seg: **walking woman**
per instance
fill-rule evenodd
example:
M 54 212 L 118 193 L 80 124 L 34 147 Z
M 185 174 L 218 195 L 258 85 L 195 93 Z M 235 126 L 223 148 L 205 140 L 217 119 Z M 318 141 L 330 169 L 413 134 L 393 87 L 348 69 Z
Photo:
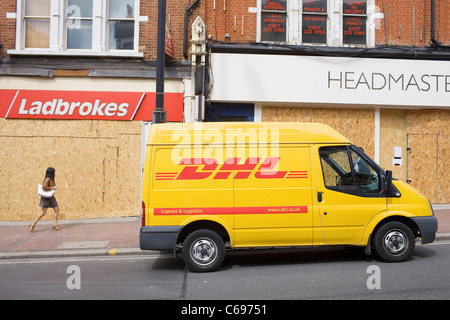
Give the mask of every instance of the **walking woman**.
M 47 213 L 48 208 L 53 208 L 54 212 L 54 224 L 52 229 L 56 231 L 60 231 L 58 224 L 58 220 L 59 208 L 56 199 L 53 194 L 52 198 L 47 198 L 41 197 L 39 205 L 42 209 L 41 213 L 37 215 L 33 223 L 29 227 L 29 232 L 33 232 L 37 222 Z M 55 168 L 49 167 L 46 171 L 44 180 L 42 186 L 43 190 L 46 191 L 56 190 L 55 177 Z

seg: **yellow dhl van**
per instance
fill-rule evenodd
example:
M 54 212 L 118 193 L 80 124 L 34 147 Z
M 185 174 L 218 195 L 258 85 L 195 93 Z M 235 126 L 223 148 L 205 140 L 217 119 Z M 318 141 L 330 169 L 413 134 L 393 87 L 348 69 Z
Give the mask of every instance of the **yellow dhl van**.
M 150 130 L 144 170 L 143 197 L 143 225 L 140 230 L 140 248 L 144 250 L 175 251 L 181 247 L 183 258 L 190 270 L 198 272 L 214 271 L 223 263 L 226 250 L 236 248 L 314 246 L 335 245 L 352 245 L 365 247 L 365 253 L 370 254 L 372 250 L 384 261 L 397 262 L 407 260 L 415 246 L 415 238 L 420 237 L 423 244 L 434 242 L 438 222 L 426 197 L 406 183 L 392 179 L 392 172 L 383 170 L 359 148 L 329 126 L 310 123 L 186 123 L 182 124 L 153 124 Z

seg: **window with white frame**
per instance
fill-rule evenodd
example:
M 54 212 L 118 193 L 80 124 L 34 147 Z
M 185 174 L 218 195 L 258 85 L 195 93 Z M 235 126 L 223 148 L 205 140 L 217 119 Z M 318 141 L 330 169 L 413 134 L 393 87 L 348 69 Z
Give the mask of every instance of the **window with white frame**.
M 66 13 L 67 25 L 67 49 L 92 49 L 93 19 L 93 0 L 67 0 L 67 9 Z
M 257 41 L 266 42 L 273 42 L 300 45 L 298 44 L 313 45 L 340 46 L 352 46 L 373 47 L 375 43 L 375 29 L 374 24 L 375 0 L 262 0 L 258 0 L 258 18 Z M 275 29 L 269 27 L 285 27 L 284 34 L 277 33 Z M 271 20 L 269 14 L 275 14 Z
M 262 0 L 261 15 L 261 41 L 280 42 L 286 42 L 287 14 L 287 0 L 274 1 L 266 0 Z
M 132 50 L 134 45 L 134 28 L 135 30 L 134 11 L 133 6 L 129 3 L 123 3 L 126 1 L 120 0 L 110 0 L 109 8 L 108 23 L 109 35 L 109 39 L 108 43 L 110 49 L 125 50 Z
M 17 0 L 17 6 L 16 49 L 7 51 L 11 54 L 44 54 L 67 55 L 78 55 L 127 56 L 140 57 L 144 54 L 138 52 L 139 22 L 139 0 Z
M 343 44 L 358 44 L 363 45 L 367 43 L 367 0 L 343 0 Z
M 327 44 L 328 4 L 328 0 L 302 0 L 302 43 L 323 44 Z
M 50 44 L 50 0 L 26 0 L 24 9 L 23 10 L 24 45 L 25 49 L 31 47 L 36 48 L 49 48 Z

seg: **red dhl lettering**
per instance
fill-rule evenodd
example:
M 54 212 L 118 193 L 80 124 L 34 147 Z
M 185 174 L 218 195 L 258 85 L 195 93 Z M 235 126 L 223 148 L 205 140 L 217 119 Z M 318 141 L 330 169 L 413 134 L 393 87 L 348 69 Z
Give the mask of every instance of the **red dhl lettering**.
M 155 180 L 203 180 L 209 178 L 216 180 L 223 180 L 232 177 L 235 179 L 247 179 L 252 176 L 258 179 L 304 179 L 308 178 L 308 171 L 282 171 L 274 170 L 281 157 L 269 157 L 263 158 L 255 157 L 251 157 L 246 159 L 244 163 L 240 163 L 242 158 L 229 158 L 221 165 L 219 165 L 217 159 L 211 158 L 183 158 L 178 165 L 185 167 L 179 172 L 157 172 L 155 175 Z

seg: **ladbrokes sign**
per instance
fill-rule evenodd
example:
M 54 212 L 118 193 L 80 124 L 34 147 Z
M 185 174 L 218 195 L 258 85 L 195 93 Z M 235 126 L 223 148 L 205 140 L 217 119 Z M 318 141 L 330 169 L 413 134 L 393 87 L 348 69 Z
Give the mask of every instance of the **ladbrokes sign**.
M 53 91 L 27 90 L 0 90 L 0 107 L 1 111 L 0 115 L 8 119 L 55 119 L 78 120 L 82 119 L 91 120 L 132 120 L 151 121 L 152 112 L 155 108 L 155 93 L 127 92 Z M 166 93 L 165 98 L 165 105 L 168 115 L 168 121 L 182 121 L 183 117 L 183 94 L 175 93 Z

